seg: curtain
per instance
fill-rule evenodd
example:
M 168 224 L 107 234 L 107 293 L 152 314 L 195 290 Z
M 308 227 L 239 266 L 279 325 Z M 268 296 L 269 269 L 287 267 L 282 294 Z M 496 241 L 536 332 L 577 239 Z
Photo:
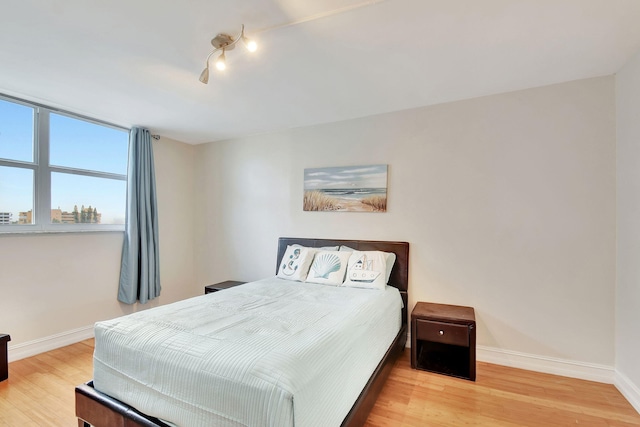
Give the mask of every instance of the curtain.
M 129 147 L 129 154 L 125 235 L 123 247 L 118 296 L 118 300 L 124 303 L 133 304 L 138 300 L 143 304 L 159 295 L 161 291 L 159 269 L 159 248 L 156 194 L 152 139 L 149 130 L 135 127 L 130 130 Z

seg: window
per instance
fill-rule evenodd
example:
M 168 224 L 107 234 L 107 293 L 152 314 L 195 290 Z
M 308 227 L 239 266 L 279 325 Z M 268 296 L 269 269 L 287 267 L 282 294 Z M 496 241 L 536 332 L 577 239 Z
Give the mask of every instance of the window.
M 128 148 L 128 130 L 6 97 L 0 97 L 0 232 L 104 230 L 124 230 L 126 199 L 126 179 Z

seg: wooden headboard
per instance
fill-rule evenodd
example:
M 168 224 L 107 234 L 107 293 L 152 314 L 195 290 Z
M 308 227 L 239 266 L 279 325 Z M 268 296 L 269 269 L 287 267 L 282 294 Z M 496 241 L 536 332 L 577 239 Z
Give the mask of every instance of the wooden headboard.
M 405 242 L 383 241 L 349 240 L 303 238 L 280 237 L 278 241 L 278 248 L 276 270 L 276 274 L 288 245 L 297 244 L 308 247 L 313 247 L 336 246 L 344 245 L 360 251 L 377 251 L 392 252 L 396 254 L 396 261 L 393 267 L 388 284 L 399 289 L 401 295 L 404 303 L 403 314 L 403 323 L 407 323 L 408 283 L 409 243 Z

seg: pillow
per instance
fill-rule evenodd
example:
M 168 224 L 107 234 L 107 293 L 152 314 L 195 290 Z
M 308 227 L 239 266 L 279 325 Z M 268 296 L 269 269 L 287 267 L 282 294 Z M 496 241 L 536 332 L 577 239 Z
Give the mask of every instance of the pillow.
M 396 260 L 396 254 L 392 252 L 384 252 L 386 259 L 386 268 L 385 283 L 386 285 L 389 281 L 393 266 Z M 356 250 L 348 246 L 341 245 L 339 250 L 342 251 L 354 252 Z
M 386 278 L 385 283 L 388 284 L 393 267 L 396 260 L 396 254 L 392 252 L 386 253 L 388 252 L 383 252 L 386 256 Z
M 330 251 L 337 251 L 339 248 L 339 246 L 335 246 L 315 247 L 307 247 L 297 244 L 290 245 L 294 247 L 306 248 L 314 252 L 321 250 Z
M 349 259 L 346 278 L 343 286 L 348 287 L 353 287 L 375 289 L 384 289 L 386 284 L 387 276 L 387 263 L 388 253 L 377 251 L 352 251 Z
M 288 245 L 279 267 L 277 277 L 289 280 L 300 281 L 304 281 L 306 278 L 314 256 L 314 250 L 297 245 Z
M 347 252 L 331 251 L 319 251 L 315 254 L 314 259 L 309 271 L 306 282 L 325 284 L 338 286 L 343 283 L 348 264 L 351 254 Z

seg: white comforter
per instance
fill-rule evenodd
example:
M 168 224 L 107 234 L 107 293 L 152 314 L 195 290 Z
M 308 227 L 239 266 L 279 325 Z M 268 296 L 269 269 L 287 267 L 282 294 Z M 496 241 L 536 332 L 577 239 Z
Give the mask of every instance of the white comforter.
M 270 426 L 274 427 L 339 426 L 399 330 L 401 323 L 401 299 L 398 290 L 388 286 L 384 291 L 336 287 L 287 281 L 277 278 L 271 278 L 95 324 L 94 386 L 98 390 L 129 404 L 143 412 L 180 426 Z

